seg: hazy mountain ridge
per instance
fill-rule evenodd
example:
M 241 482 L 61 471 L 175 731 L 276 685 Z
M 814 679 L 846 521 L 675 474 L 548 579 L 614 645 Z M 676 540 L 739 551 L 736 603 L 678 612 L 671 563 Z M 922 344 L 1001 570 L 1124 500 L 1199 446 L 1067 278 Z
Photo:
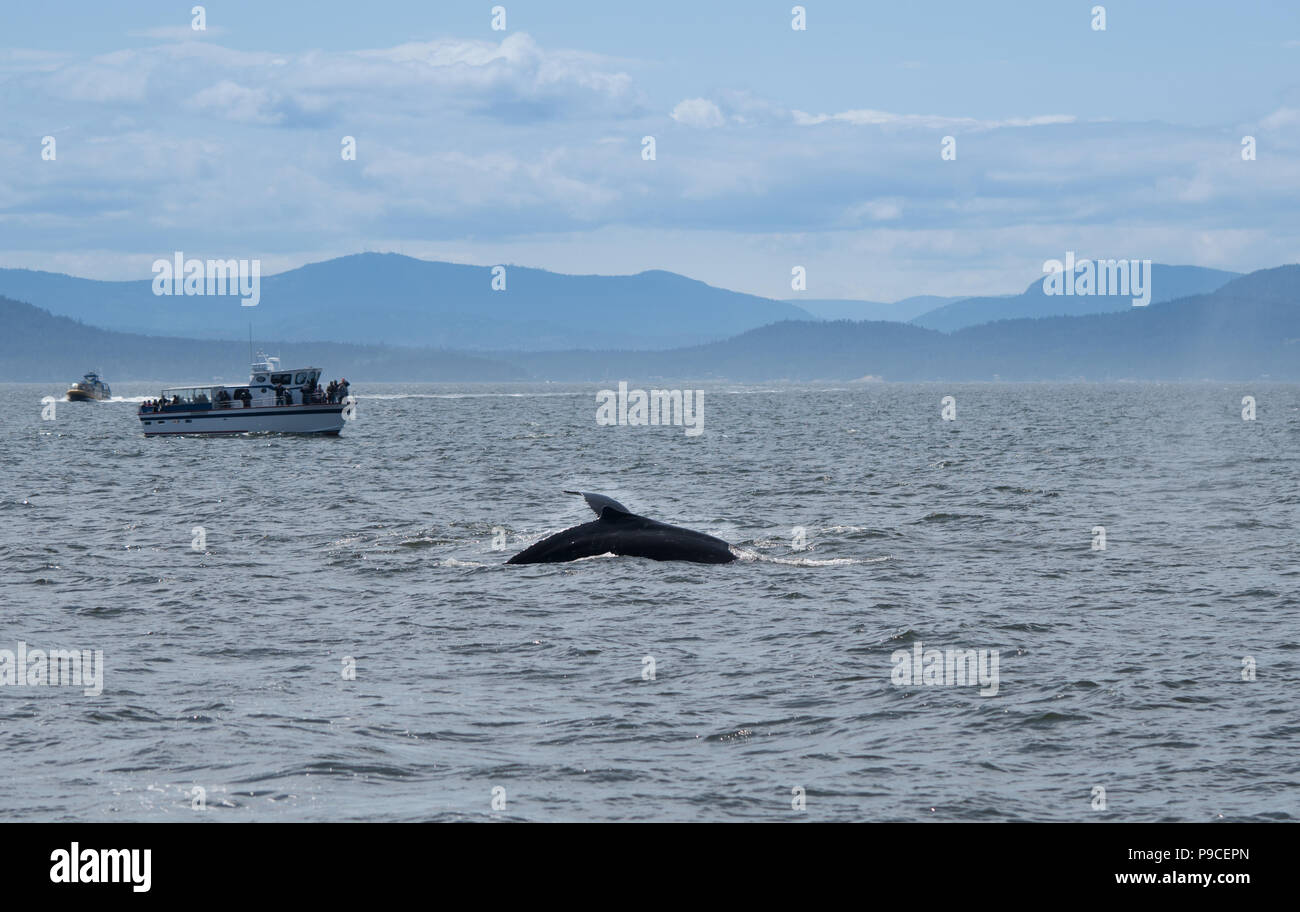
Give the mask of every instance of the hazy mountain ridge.
M 998 320 L 1120 312 L 1132 307 L 1133 296 L 1103 295 L 1047 295 L 1041 278 L 1034 281 L 1019 295 L 969 297 L 950 302 L 910 319 L 917 326 L 948 332 Z M 1240 273 L 1194 266 L 1173 266 L 1155 263 L 1151 267 L 1150 285 L 1151 294 L 1150 305 L 1213 291 L 1240 277 Z
M 261 278 L 259 305 L 242 308 L 236 296 L 154 295 L 152 279 L 111 283 L 40 271 L 0 269 L 0 294 L 93 325 L 121 332 L 203 339 L 230 339 L 245 336 L 251 326 L 254 337 L 292 342 L 323 341 L 485 351 L 563 351 L 577 345 L 594 350 L 665 350 L 721 341 L 760 326 L 788 320 L 892 320 L 948 332 L 1000 319 L 1119 311 L 1131 306 L 1128 297 L 1047 295 L 1038 279 L 1019 295 L 968 297 L 913 296 L 892 302 L 808 298 L 780 301 L 722 289 L 660 269 L 629 276 L 571 275 L 507 265 L 504 291 L 492 290 L 492 268 L 416 259 L 398 254 L 363 253 L 332 259 Z M 1153 265 L 1153 303 L 1214 290 L 1238 275 L 1209 268 Z
M 0 321 L 7 329 L 0 337 L 0 381 L 70 383 L 89 369 L 99 370 L 110 385 L 125 381 L 155 380 L 174 386 L 215 382 L 244 383 L 248 378 L 249 358 L 248 341 L 183 339 L 117 332 L 98 328 L 0 296 Z M 283 353 L 285 367 L 314 365 L 323 369 L 327 377 L 366 377 L 374 381 L 423 380 L 427 381 L 528 380 L 521 368 L 472 354 L 390 346 L 368 346 L 326 342 L 295 343 L 269 342 L 258 344 L 271 354 Z
M 950 303 L 966 300 L 968 296 L 952 296 L 918 295 L 891 302 L 884 302 L 850 299 L 787 299 L 787 303 L 797 305 L 821 320 L 877 320 L 905 322 Z
M 721 341 L 664 351 L 575 349 L 537 352 L 501 351 L 471 353 L 424 348 L 283 342 L 265 346 L 296 364 L 311 361 L 332 376 L 346 375 L 353 380 L 649 380 L 668 377 L 748 381 L 882 378 L 886 380 L 982 380 L 1249 379 L 1300 380 L 1300 266 L 1290 265 L 1243 275 L 1213 292 L 1146 307 L 1093 315 L 995 321 L 949 333 L 898 322 L 784 321 L 763 326 Z M 31 305 L 0 299 L 0 316 L 9 330 L 0 343 L 0 379 L 69 381 L 91 366 L 102 370 L 108 381 L 174 377 L 177 384 L 218 376 L 243 381 L 248 342 L 160 338 L 102 330 L 50 314 Z
M 629 377 L 700 377 L 742 381 L 793 380 L 853 380 L 870 377 L 892 380 L 986 380 L 1249 379 L 1300 380 L 1300 266 L 1288 265 L 1239 277 L 1213 293 L 1113 313 L 998 321 L 950 333 L 892 322 L 786 322 L 762 327 L 721 342 L 663 353 L 613 352 L 526 353 L 514 360 L 534 376 L 560 380 Z
M 770 322 L 811 317 L 806 311 L 787 303 L 723 289 L 670 272 L 654 270 L 631 276 L 567 275 L 507 265 L 504 291 L 493 290 L 491 268 L 420 260 L 396 254 L 363 253 L 312 264 L 260 279 L 260 304 L 243 308 L 237 296 L 155 296 L 151 278 L 132 282 L 106 282 L 25 270 L 0 269 L 0 295 L 30 303 L 58 315 L 123 332 L 219 339 L 244 336 L 251 320 L 255 338 L 423 346 L 472 350 L 525 348 L 539 350 L 570 347 L 576 338 L 593 347 L 639 349 L 668 348 L 720 339 Z

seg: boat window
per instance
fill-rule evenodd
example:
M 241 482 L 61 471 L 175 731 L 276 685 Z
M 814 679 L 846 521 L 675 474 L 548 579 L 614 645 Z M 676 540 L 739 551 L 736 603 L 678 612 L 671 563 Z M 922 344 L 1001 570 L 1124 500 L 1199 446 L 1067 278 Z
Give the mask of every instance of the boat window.
M 288 373 L 283 373 L 279 374 L 271 374 L 271 384 L 289 384 L 291 381 L 292 374 Z
M 260 383 L 265 383 L 267 378 L 265 374 L 260 374 L 262 375 L 257 375 L 254 379 L 255 382 Z
M 298 384 L 302 384 L 306 382 L 308 377 L 308 372 L 298 372 L 295 377 L 294 383 Z

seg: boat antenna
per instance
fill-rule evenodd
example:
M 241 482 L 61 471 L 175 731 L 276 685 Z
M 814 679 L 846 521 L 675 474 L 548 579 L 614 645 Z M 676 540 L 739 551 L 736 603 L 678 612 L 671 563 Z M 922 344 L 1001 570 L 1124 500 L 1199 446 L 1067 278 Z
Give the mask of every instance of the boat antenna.
M 253 351 L 252 330 L 251 319 L 249 325 L 249 364 L 253 363 L 254 355 Z

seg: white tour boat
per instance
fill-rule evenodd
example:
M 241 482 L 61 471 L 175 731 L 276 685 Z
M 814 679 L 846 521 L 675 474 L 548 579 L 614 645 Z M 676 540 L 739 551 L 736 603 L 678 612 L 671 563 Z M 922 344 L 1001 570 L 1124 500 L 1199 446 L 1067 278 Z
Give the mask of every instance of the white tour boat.
M 207 386 L 163 389 L 157 400 L 147 401 L 141 405 L 138 415 L 145 436 L 271 433 L 339 435 L 353 401 L 345 385 L 332 398 L 317 392 L 321 369 L 313 367 L 282 370 L 278 359 L 259 352 L 253 362 L 249 382 L 243 386 Z

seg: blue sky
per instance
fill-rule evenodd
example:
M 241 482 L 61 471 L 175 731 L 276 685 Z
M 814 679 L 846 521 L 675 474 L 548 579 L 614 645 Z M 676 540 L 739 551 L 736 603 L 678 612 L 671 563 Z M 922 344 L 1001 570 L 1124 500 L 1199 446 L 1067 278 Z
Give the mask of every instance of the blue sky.
M 508 2 L 505 32 L 490 28 L 493 2 L 206 2 L 207 31 L 190 29 L 192 2 L 58 3 L 6 8 L 0 20 L 0 265 L 49 269 L 102 278 L 149 277 L 149 263 L 176 250 L 207 257 L 260 257 L 267 272 L 364 249 L 473 263 L 515 263 L 566 272 L 622 273 L 662 267 L 731 288 L 790 299 L 790 267 L 807 267 L 809 296 L 871 298 L 1018 291 L 1065 251 L 1248 270 L 1300 259 L 1300 3 L 1106 2 L 1106 31 L 1091 28 L 1093 2 L 807 3 L 807 31 L 791 30 L 791 3 L 650 3 Z M 339 157 L 344 135 L 356 137 L 357 161 Z M 939 157 L 942 137 L 956 137 L 956 161 Z M 1241 139 L 1256 137 L 1257 160 L 1241 160 Z M 656 137 L 656 161 L 640 158 L 644 135 Z M 56 138 L 56 160 L 41 158 L 44 136 Z

